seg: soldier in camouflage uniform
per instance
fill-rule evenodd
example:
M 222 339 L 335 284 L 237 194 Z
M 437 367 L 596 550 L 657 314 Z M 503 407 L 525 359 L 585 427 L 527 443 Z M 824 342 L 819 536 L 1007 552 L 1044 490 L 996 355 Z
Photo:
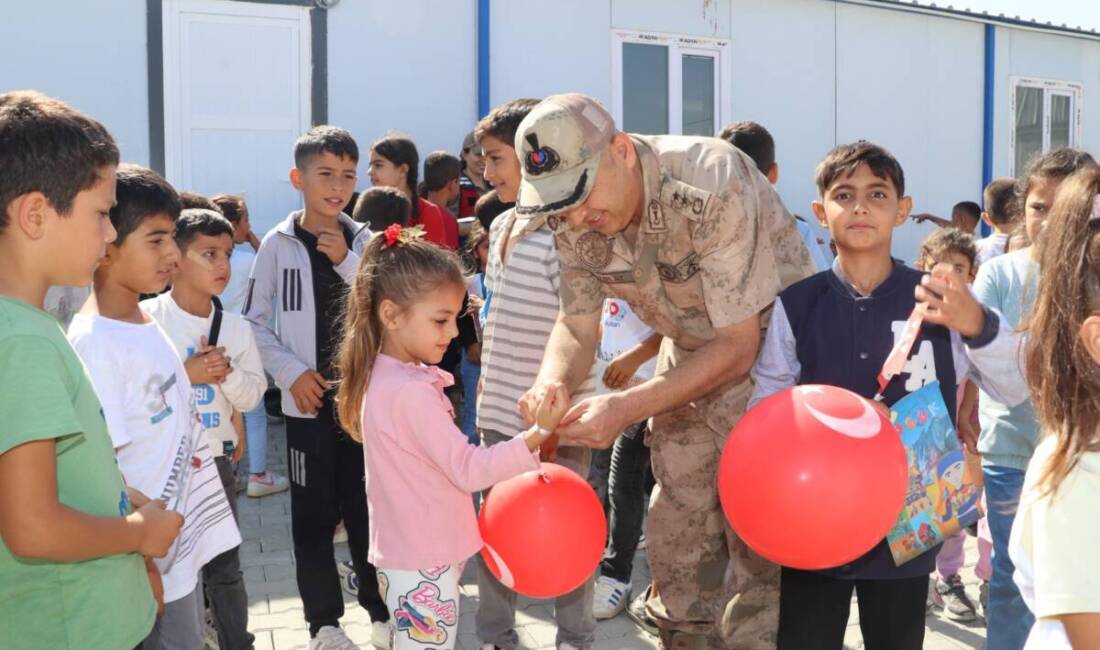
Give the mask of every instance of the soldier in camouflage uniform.
M 569 94 L 546 98 L 520 125 L 515 144 L 524 166 L 516 212 L 548 215 L 561 261 L 561 310 L 536 384 L 520 402 L 521 412 L 549 385 L 579 386 L 595 356 L 603 300 L 612 296 L 625 300 L 641 319 L 664 337 L 655 379 L 628 390 L 586 399 L 575 405 L 559 430 L 564 442 L 607 448 L 630 423 L 652 418 L 648 440 L 657 487 L 648 518 L 647 551 L 654 583 L 646 610 L 660 625 L 662 648 L 774 648 L 778 611 L 778 567 L 753 554 L 733 532 L 722 514 L 715 486 L 719 457 L 729 431 L 743 413 L 752 389 L 749 377 L 771 305 L 780 289 L 811 274 L 813 267 L 793 218 L 746 154 L 715 138 L 629 135 L 616 131 L 610 114 L 591 97 Z

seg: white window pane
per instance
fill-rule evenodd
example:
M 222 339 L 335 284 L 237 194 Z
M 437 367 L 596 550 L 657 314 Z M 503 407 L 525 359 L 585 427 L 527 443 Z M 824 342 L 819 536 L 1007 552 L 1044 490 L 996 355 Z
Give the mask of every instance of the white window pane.
M 622 81 L 623 131 L 644 134 L 665 134 L 669 130 L 668 52 L 666 46 L 637 43 L 624 43 L 622 55 Z
M 1030 160 L 1042 151 L 1043 135 L 1043 94 L 1041 88 L 1018 86 L 1016 90 L 1015 141 L 1015 171 L 1017 175 L 1024 173 Z
M 714 84 L 714 58 L 708 56 L 684 55 L 682 59 L 682 134 L 687 135 L 714 136 L 717 130 L 715 125 L 714 106 L 715 89 Z
M 1071 99 L 1069 95 L 1051 94 L 1051 128 L 1050 141 L 1051 149 L 1071 145 L 1070 134 L 1071 112 Z

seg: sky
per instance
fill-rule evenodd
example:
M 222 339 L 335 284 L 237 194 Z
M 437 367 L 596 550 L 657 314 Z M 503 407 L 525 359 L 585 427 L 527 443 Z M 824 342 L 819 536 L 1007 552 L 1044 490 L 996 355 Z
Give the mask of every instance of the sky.
M 1033 19 L 1039 22 L 1051 22 L 1057 25 L 1065 24 L 1071 28 L 1079 25 L 1083 28 L 1100 31 L 1100 2 L 1093 0 L 1046 0 L 1039 2 L 1032 0 L 920 0 L 922 5 L 935 1 L 940 8 L 951 4 L 956 9 L 967 9 L 977 12 L 985 11 L 993 15 L 1003 13 L 1008 17 L 1018 16 L 1022 19 Z

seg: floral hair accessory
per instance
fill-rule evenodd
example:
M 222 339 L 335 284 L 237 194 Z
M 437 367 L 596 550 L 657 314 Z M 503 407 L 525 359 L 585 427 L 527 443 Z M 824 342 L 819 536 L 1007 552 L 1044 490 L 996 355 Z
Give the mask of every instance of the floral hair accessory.
M 425 236 L 425 232 L 422 226 L 404 227 L 400 224 L 395 223 L 386 228 L 383 234 L 385 238 L 385 244 L 386 248 L 391 248 L 396 245 L 403 245 L 421 239 Z

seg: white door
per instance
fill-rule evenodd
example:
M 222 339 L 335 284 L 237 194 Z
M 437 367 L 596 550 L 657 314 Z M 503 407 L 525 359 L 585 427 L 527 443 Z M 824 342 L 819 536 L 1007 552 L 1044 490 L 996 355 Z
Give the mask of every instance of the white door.
M 310 127 L 310 21 L 308 8 L 222 0 L 165 0 L 163 6 L 164 46 L 165 165 L 167 178 L 177 189 L 208 195 L 230 193 L 243 194 L 249 207 L 253 228 L 260 237 L 291 211 L 301 206 L 300 196 L 290 185 L 287 174 L 293 163 L 292 147 L 296 138 Z

